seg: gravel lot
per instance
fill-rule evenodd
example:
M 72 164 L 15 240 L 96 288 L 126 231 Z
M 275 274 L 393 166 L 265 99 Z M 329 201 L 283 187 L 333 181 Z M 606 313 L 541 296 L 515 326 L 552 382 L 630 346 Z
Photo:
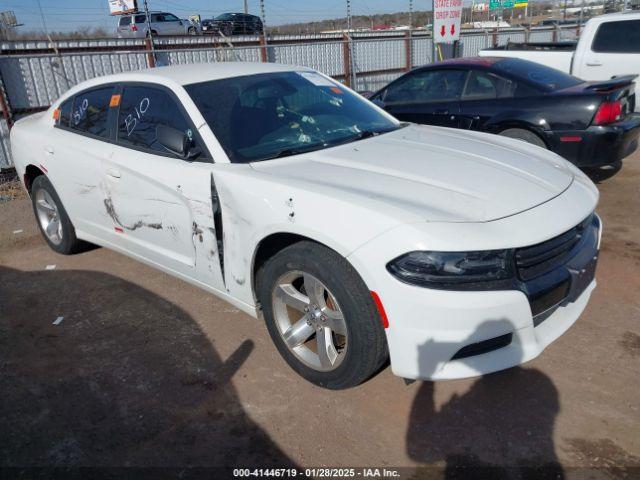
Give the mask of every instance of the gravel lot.
M 199 289 L 108 250 L 98 248 L 67 258 L 50 251 L 38 234 L 28 198 L 16 198 L 0 203 L 0 466 L 161 466 L 170 467 L 213 466 L 329 466 L 425 468 L 415 474 L 452 477 L 452 466 L 492 466 L 490 471 L 501 478 L 540 478 L 539 466 L 559 478 L 639 478 L 640 470 L 640 154 L 636 153 L 616 176 L 600 183 L 600 210 L 605 230 L 597 279 L 600 284 L 582 318 L 539 358 L 519 368 L 475 379 L 439 383 L 417 382 L 407 386 L 387 369 L 361 387 L 341 392 L 325 391 L 303 381 L 279 358 L 263 324 Z

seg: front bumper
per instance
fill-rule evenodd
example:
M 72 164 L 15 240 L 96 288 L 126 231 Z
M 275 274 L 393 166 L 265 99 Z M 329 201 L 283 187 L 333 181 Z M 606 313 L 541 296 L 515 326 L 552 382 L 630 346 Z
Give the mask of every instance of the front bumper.
M 561 235 L 590 217 L 598 195 L 591 184 L 578 173 L 574 185 L 562 195 L 536 208 L 501 220 L 479 224 L 425 224 L 421 226 L 404 226 L 379 237 L 348 257 L 362 274 L 368 286 L 379 294 L 389 319 L 389 326 L 386 331 L 393 373 L 403 378 L 437 380 L 452 379 L 481 375 L 518 365 L 536 357 L 551 343 L 571 327 L 583 311 L 596 284 L 593 275 L 601 237 L 600 221 L 595 217 L 589 241 L 582 244 L 566 259 L 547 273 L 521 283 L 518 288 L 490 291 L 454 291 L 430 289 L 401 283 L 380 267 L 400 253 L 419 249 L 467 251 L 477 249 L 521 248 L 547 241 Z M 559 296 L 544 296 L 567 282 L 569 287 Z
M 592 126 L 582 131 L 555 131 L 550 133 L 547 139 L 550 149 L 567 159 L 579 167 L 598 167 L 615 164 L 633 153 L 638 148 L 638 139 L 640 135 L 640 114 L 632 114 L 625 120 L 611 125 L 603 126 Z

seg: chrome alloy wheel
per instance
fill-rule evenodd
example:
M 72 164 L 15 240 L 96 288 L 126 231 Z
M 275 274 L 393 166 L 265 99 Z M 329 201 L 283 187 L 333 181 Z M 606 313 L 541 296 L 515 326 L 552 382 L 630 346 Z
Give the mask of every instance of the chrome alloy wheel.
M 348 343 L 348 332 L 343 314 L 336 299 L 329 289 L 319 280 L 306 272 L 290 271 L 279 278 L 272 293 L 273 312 L 278 330 L 289 350 L 301 361 L 309 367 L 319 371 L 332 371 L 340 365 L 346 354 Z
M 49 193 L 45 190 L 41 188 L 36 191 L 35 197 L 37 214 L 38 220 L 43 231 L 50 242 L 56 245 L 60 245 L 63 239 L 63 228 L 58 207 Z

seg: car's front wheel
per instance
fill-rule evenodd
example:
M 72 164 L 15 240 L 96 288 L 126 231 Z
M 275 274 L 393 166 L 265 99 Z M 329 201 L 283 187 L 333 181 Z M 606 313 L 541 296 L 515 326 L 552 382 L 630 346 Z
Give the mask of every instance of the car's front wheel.
M 358 274 L 346 259 L 327 247 L 312 242 L 302 241 L 286 248 L 267 261 L 257 274 L 257 292 L 269 332 L 281 355 L 296 372 L 306 379 L 318 385 L 332 389 L 342 389 L 356 386 L 370 377 L 381 367 L 388 357 L 385 335 L 381 319 L 370 292 Z
M 40 230 L 47 244 L 56 252 L 67 255 L 74 253 L 80 248 L 81 243 L 76 237 L 74 228 L 53 186 L 46 176 L 42 175 L 35 178 L 31 187 L 31 196 L 33 208 L 38 224 Z

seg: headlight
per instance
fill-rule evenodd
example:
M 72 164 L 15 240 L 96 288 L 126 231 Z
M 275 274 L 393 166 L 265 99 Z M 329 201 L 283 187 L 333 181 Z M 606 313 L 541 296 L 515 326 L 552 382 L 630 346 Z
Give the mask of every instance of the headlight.
M 387 264 L 387 270 L 400 280 L 410 284 L 433 288 L 458 290 L 491 288 L 487 283 L 493 284 L 493 288 L 506 283 L 514 277 L 510 252 L 505 250 L 493 251 L 451 252 L 418 251 L 410 252 L 395 259 Z

